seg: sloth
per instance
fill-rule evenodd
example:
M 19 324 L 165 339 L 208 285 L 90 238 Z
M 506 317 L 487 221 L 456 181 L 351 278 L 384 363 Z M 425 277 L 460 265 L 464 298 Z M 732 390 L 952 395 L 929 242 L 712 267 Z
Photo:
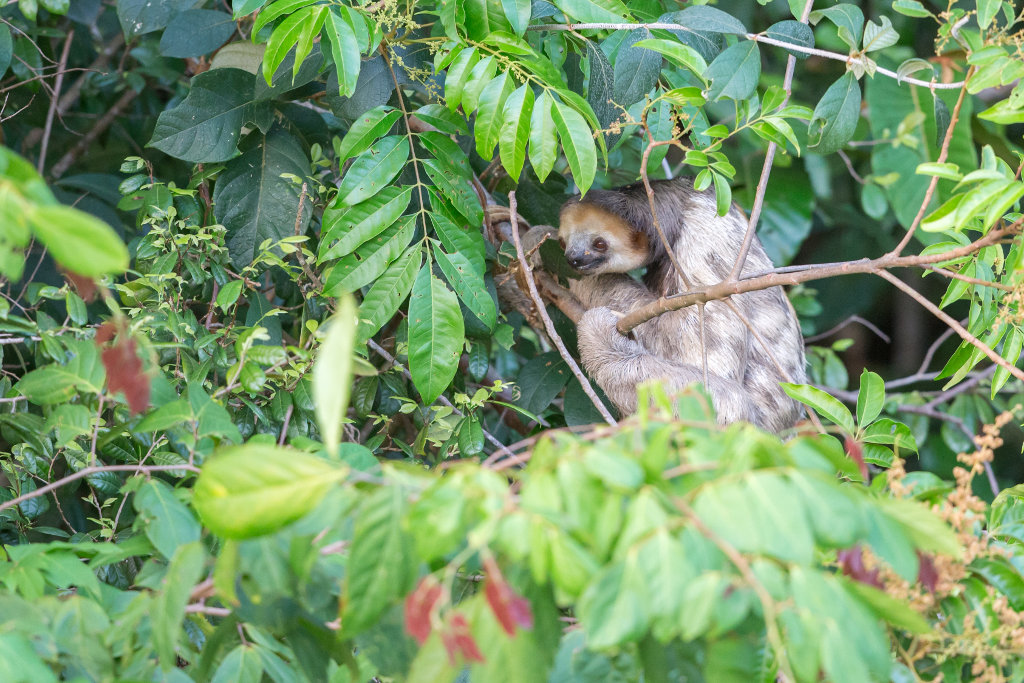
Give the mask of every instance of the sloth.
M 594 190 L 566 202 L 560 213 L 559 237 L 569 264 L 583 276 L 569 285 L 586 310 L 578 325 L 578 346 L 585 369 L 623 415 L 637 410 L 637 385 L 648 380 L 660 380 L 671 395 L 694 383 L 704 383 L 721 424 L 744 420 L 776 433 L 795 425 L 803 409 L 780 388 L 779 382 L 806 382 L 803 342 L 797 319 L 780 286 L 737 295 L 730 299 L 705 303 L 702 350 L 699 312 L 696 306 L 668 312 L 634 328 L 630 336 L 622 336 L 615 327 L 620 316 L 660 298 L 721 282 L 732 270 L 745 235 L 747 220 L 735 205 L 724 218 L 717 215 L 714 192 L 695 190 L 691 178 L 652 182 L 654 203 L 660 226 L 686 280 L 680 278 L 653 221 L 646 191 L 642 182 L 610 191 Z M 756 236 L 748 252 L 741 278 L 774 268 Z M 642 283 L 627 274 L 628 270 L 647 268 Z

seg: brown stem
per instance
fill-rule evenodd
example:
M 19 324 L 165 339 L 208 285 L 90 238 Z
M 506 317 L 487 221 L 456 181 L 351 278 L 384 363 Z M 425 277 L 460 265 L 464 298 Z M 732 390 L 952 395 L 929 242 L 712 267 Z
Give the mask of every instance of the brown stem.
M 54 118 L 58 105 L 59 95 L 63 82 L 70 48 L 74 35 L 73 27 L 68 32 L 59 62 L 53 93 L 48 110 L 43 132 L 42 143 L 37 164 L 37 172 L 42 176 L 44 168 Z
M 46 494 L 69 483 L 96 473 L 125 471 L 137 473 L 137 474 L 170 471 L 185 470 L 198 473 L 199 469 L 193 466 L 185 464 L 175 465 L 160 465 L 146 466 L 127 464 L 126 465 L 90 466 L 57 480 L 47 485 L 0 504 L 0 512 L 26 501 Z
M 938 183 L 938 175 L 932 177 L 918 212 L 908 230 L 899 243 L 889 254 L 898 256 L 908 245 L 927 210 Z M 968 72 L 951 115 L 950 123 L 947 129 L 939 155 L 936 163 L 944 163 L 947 157 L 956 125 L 959 119 L 960 112 L 967 90 L 967 83 L 974 69 L 973 65 Z
M 126 107 L 140 94 L 129 87 L 103 116 L 98 119 L 94 125 L 79 142 L 54 165 L 51 171 L 52 178 L 56 179 L 62 176 L 68 169 L 89 147 L 98 137 L 110 127 L 122 111 Z

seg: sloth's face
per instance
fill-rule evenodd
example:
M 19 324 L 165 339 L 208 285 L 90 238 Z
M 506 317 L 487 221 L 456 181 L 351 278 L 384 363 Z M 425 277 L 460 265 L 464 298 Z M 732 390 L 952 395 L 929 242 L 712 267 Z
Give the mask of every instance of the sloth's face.
M 563 212 L 560 220 L 559 237 L 569 264 L 580 273 L 591 275 L 603 273 L 626 272 L 645 265 L 648 259 L 648 254 L 646 238 L 632 231 L 621 218 L 596 207 L 584 204 L 570 205 Z

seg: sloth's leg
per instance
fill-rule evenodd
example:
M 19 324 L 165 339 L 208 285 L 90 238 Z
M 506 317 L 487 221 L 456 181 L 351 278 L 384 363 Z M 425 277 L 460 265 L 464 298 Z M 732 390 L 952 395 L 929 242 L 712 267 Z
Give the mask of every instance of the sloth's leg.
M 599 307 L 586 311 L 578 326 L 579 349 L 585 368 L 616 406 L 625 414 L 635 412 L 637 405 L 636 387 L 640 383 L 651 380 L 661 380 L 669 393 L 676 393 L 688 385 L 703 382 L 703 370 L 697 366 L 681 363 L 654 355 L 639 343 L 618 333 L 615 326 L 619 317 L 607 307 Z M 711 396 L 720 423 L 727 423 L 741 420 L 761 424 L 760 414 L 747 392 L 740 383 L 709 372 L 706 388 Z

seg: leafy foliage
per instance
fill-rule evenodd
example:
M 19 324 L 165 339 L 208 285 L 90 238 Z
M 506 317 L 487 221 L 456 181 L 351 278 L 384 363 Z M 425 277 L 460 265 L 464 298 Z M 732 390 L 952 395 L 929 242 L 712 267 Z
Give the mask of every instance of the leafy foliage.
M 19 0 L 0 12 L 0 152 L 0 539 L 0 676 L 5 680 L 561 680 L 1017 680 L 1021 676 L 1024 587 L 1017 430 L 1024 401 L 1019 126 L 1024 120 L 1020 23 L 1011 3 L 989 0 L 949 7 L 899 0 L 872 17 L 852 3 L 771 2 L 684 6 L 659 0 L 335 2 L 288 0 L 214 2 Z M 670 398 L 647 386 L 640 414 L 613 428 L 587 426 L 601 418 L 528 300 L 510 229 L 553 223 L 567 195 L 685 173 L 715 193 L 721 215 L 736 201 L 759 217 L 759 236 L 777 264 L 843 262 L 778 270 L 807 335 L 830 341 L 807 349 L 812 384 L 785 386 L 818 419 L 778 438 L 745 425 L 717 426 L 697 391 Z M 573 348 L 572 310 L 556 294 L 572 275 L 552 240 L 527 245 L 557 333 Z M 872 282 L 804 284 L 858 268 L 913 294 L 941 318 L 939 329 L 911 318 Z M 837 339 L 828 330 L 852 316 L 897 319 L 893 359 L 864 338 Z M 917 266 L 927 278 L 897 281 L 890 268 Z M 515 190 L 521 217 L 501 206 Z

